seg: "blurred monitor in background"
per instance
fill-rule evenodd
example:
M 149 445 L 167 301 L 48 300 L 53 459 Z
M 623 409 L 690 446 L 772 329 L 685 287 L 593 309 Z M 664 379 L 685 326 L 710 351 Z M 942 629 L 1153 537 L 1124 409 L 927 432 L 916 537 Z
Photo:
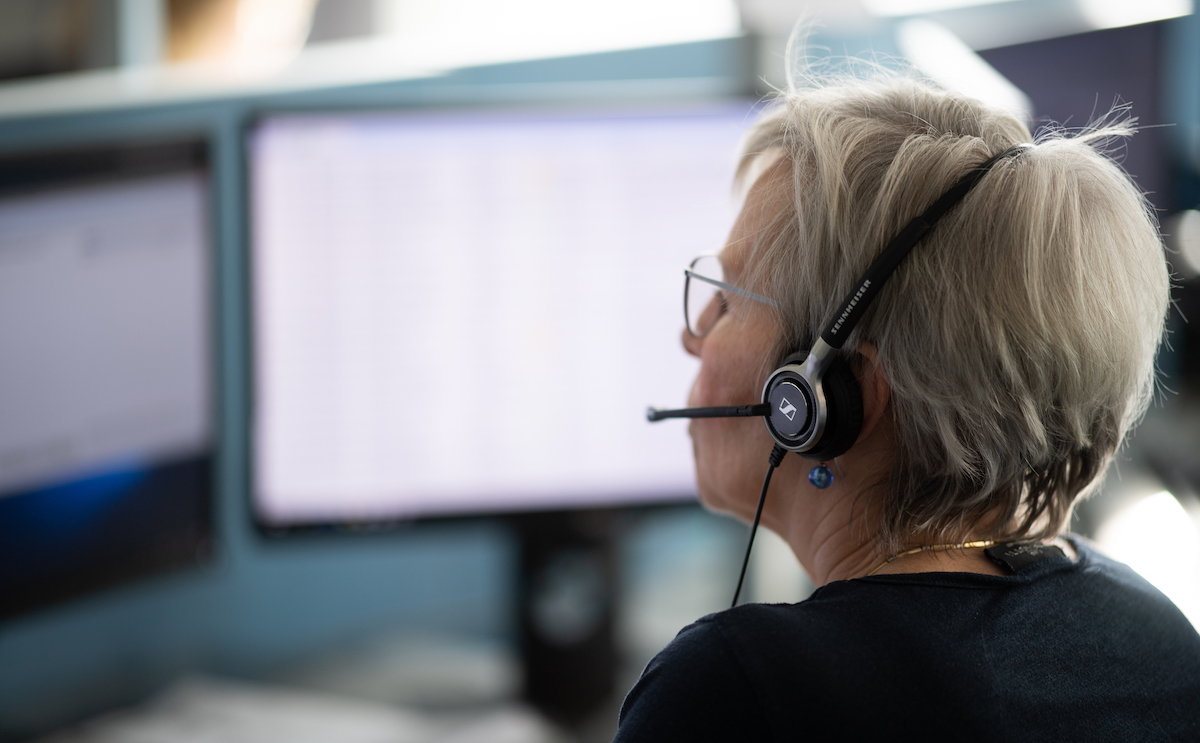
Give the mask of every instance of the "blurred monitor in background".
M 646 405 L 681 404 L 695 367 L 680 347 L 682 270 L 696 255 L 718 249 L 735 213 L 730 184 L 739 138 L 752 118 L 748 102 L 727 102 L 682 109 L 473 110 L 269 116 L 252 133 L 250 145 L 254 319 L 254 502 L 260 521 L 271 528 L 680 500 L 693 497 L 692 461 L 685 429 L 646 426 Z
M 213 440 L 209 309 L 210 261 L 205 143 L 187 141 L 42 153 L 0 158 L 0 447 L 0 617 L 198 560 L 210 551 Z

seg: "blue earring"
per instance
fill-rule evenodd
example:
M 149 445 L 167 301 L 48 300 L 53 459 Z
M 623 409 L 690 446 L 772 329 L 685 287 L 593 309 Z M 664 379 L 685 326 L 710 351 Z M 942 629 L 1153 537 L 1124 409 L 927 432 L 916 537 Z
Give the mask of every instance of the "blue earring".
M 815 488 L 824 489 L 830 486 L 833 481 L 833 474 L 829 468 L 823 463 L 812 468 L 808 476 L 809 481 Z

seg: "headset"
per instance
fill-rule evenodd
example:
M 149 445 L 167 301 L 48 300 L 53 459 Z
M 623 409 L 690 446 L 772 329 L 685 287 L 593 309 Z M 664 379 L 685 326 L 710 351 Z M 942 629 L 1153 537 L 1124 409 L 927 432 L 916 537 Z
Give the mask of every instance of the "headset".
M 793 451 L 810 460 L 824 462 L 843 454 L 855 444 L 861 430 L 863 413 L 862 394 L 851 368 L 839 351 L 880 290 L 908 254 L 949 210 L 959 203 L 997 163 L 1016 156 L 1034 145 L 1021 143 L 987 159 L 959 179 L 951 188 L 897 234 L 865 271 L 838 308 L 810 350 L 791 353 L 767 379 L 759 404 L 663 410 L 648 407 L 647 418 L 651 422 L 672 418 L 701 418 L 762 416 L 775 445 L 762 489 L 734 601 L 736 607 L 755 533 L 773 470 L 779 465 L 787 451 Z

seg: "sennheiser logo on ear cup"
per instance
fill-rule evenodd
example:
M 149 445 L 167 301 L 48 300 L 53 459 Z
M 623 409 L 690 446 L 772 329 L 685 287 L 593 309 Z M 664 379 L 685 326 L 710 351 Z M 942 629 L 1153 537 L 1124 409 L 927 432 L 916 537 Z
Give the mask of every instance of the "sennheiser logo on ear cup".
M 797 410 L 796 406 L 791 403 L 786 397 L 783 397 L 779 406 L 779 411 L 790 421 L 794 420 L 795 414 Z
M 812 402 L 796 381 L 787 380 L 772 386 L 768 394 L 771 413 L 769 419 L 771 428 L 779 434 L 791 440 L 802 436 L 809 426 L 812 415 Z

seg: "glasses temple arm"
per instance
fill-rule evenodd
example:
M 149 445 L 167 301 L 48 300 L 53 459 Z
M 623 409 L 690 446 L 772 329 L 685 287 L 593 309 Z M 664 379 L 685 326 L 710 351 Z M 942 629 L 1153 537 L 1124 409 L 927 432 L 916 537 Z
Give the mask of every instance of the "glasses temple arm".
M 689 269 L 685 269 L 685 274 L 690 277 L 697 279 L 731 292 L 773 307 L 777 306 L 775 301 L 763 296 L 735 286 L 697 273 Z

